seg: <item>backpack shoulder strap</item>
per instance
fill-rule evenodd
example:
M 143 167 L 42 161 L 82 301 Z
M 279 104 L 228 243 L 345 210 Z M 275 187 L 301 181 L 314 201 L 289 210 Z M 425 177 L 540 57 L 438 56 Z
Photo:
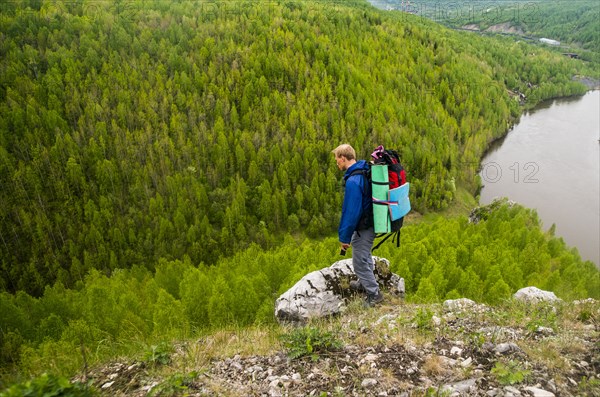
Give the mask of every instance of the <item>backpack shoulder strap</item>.
M 370 170 L 361 169 L 357 169 L 357 170 L 352 171 L 350 175 L 344 180 L 344 184 L 346 183 L 349 178 L 355 175 L 360 174 L 365 178 L 365 180 L 363 184 L 363 194 L 367 194 L 368 190 L 368 184 L 370 179 L 369 176 Z

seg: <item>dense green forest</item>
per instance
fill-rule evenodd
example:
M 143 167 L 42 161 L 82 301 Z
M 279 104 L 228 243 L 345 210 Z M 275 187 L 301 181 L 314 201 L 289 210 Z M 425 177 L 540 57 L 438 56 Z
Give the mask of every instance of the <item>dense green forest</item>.
M 369 0 L 375 5 L 383 9 L 414 13 L 453 28 L 459 28 L 470 25 L 476 25 L 480 30 L 484 31 L 496 25 L 507 24 L 506 29 L 512 28 L 514 33 L 536 39 L 544 37 L 560 41 L 563 46 L 568 45 L 570 49 L 578 53 L 584 58 L 600 63 L 600 32 L 597 21 L 600 20 L 600 3 L 595 0 L 563 0 L 541 1 L 522 0 L 506 1 L 499 0 L 458 2 L 451 0 L 425 0 L 413 1 L 391 0 Z
M 411 177 L 413 209 L 422 212 L 446 208 L 453 201 L 456 185 L 477 190 L 476 168 L 488 143 L 504 133 L 521 112 L 515 91 L 525 94 L 529 105 L 550 97 L 582 93 L 586 88 L 572 81 L 573 74 L 586 74 L 586 65 L 521 43 L 468 36 L 447 30 L 434 22 L 382 12 L 365 3 L 289 2 L 202 2 L 196 1 L 96 2 L 31 1 L 2 2 L 0 18 L 0 239 L 1 290 L 24 291 L 38 297 L 56 280 L 69 289 L 82 282 L 93 268 L 105 275 L 136 266 L 152 270 L 160 260 L 213 264 L 255 243 L 266 249 L 280 243 L 285 232 L 313 237 L 333 234 L 337 224 L 341 199 L 340 177 L 329 151 L 341 142 L 351 142 L 364 157 L 377 143 L 398 149 Z
M 47 371 L 69 375 L 88 365 L 124 355 L 135 355 L 162 341 L 183 340 L 197 336 L 211 329 L 273 322 L 273 305 L 275 299 L 308 272 L 328 266 L 339 259 L 336 239 L 295 241 L 290 236 L 282 246 L 269 250 L 254 245 L 210 266 L 192 264 L 189 260 L 160 260 L 153 272 L 141 266 L 118 270 L 108 277 L 95 270 L 86 275 L 79 289 L 67 290 L 60 284 L 47 288 L 39 299 L 20 291 L 16 294 L 0 293 L 0 321 L 3 333 L 0 361 L 6 371 L 15 363 L 22 377 Z M 489 304 L 496 304 L 509 297 L 519 288 L 530 285 L 553 291 L 563 299 L 600 298 L 600 276 L 593 263 L 582 261 L 576 251 L 567 247 L 563 240 L 541 230 L 540 222 L 534 211 L 499 201 L 479 212 L 480 221 L 472 224 L 466 216 L 447 218 L 441 215 L 430 215 L 421 222 L 404 226 L 400 250 L 391 244 L 382 246 L 379 254 L 390 259 L 393 271 L 405 277 L 408 302 L 439 302 L 444 299 L 464 297 Z M 9 371 L 4 379 L 14 379 Z

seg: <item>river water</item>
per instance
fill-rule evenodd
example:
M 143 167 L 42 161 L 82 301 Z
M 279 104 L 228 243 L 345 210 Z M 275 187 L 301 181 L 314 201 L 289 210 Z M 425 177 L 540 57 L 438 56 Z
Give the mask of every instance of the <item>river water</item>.
M 579 97 L 548 101 L 521 116 L 519 123 L 501 140 L 497 141 L 484 157 L 480 174 L 484 185 L 480 197 L 480 204 L 487 204 L 497 197 L 507 197 L 527 207 L 536 209 L 545 230 L 556 224 L 556 236 L 562 237 L 569 246 L 577 248 L 582 259 L 591 261 L 600 267 L 600 91 L 596 90 Z

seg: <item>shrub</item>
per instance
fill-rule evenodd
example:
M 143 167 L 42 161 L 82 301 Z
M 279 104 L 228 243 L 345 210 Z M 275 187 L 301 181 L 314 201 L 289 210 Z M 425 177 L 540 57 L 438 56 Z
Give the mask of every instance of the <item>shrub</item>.
M 0 393 L 0 397 L 27 397 L 48 396 L 71 397 L 89 397 L 95 395 L 95 392 L 87 385 L 78 382 L 72 383 L 67 379 L 49 374 L 44 374 L 29 381 L 17 384 Z
M 162 342 L 157 345 L 152 346 L 145 352 L 144 356 L 143 361 L 153 366 L 162 365 L 168 365 L 171 361 L 171 356 L 172 348 L 167 342 Z
M 288 356 L 293 359 L 309 356 L 314 361 L 318 360 L 320 354 L 338 350 L 342 347 L 342 342 L 335 337 L 331 332 L 327 332 L 315 327 L 303 327 L 295 330 L 288 334 L 284 334 L 281 338 L 288 352 Z
M 434 314 L 427 308 L 419 308 L 413 319 L 413 321 L 417 328 L 423 330 L 429 330 L 433 328 L 433 323 L 432 319 Z
M 530 375 L 530 371 L 523 368 L 521 363 L 517 361 L 512 360 L 506 363 L 502 362 L 497 362 L 491 372 L 496 378 L 501 385 L 512 385 L 524 382 Z

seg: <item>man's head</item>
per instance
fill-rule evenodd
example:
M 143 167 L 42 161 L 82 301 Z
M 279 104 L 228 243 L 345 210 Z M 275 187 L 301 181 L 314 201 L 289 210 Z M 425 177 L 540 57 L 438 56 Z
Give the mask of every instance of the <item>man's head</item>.
M 356 155 L 355 151 L 351 145 L 347 144 L 343 144 L 335 148 L 332 152 L 335 157 L 337 165 L 340 170 L 345 170 L 347 169 L 356 162 Z

